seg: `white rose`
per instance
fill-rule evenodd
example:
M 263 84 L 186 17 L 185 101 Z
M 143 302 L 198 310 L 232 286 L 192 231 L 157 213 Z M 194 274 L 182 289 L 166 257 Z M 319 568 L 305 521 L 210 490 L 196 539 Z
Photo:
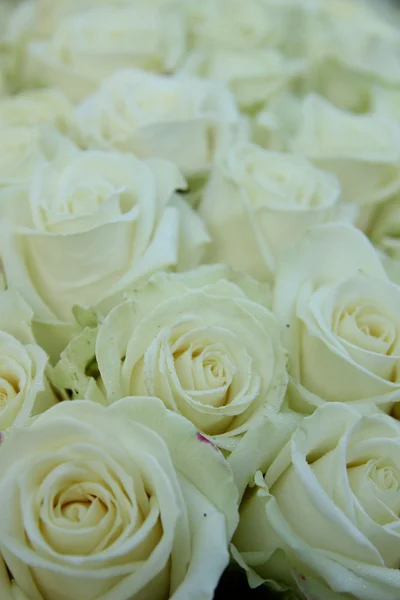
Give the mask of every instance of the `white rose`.
M 378 82 L 395 84 L 399 81 L 400 71 L 397 62 L 398 33 L 395 27 L 388 23 L 370 8 L 367 3 L 348 0 L 340 0 L 300 2 L 292 0 L 281 2 L 274 0 L 268 0 L 267 4 L 270 20 L 275 20 L 277 31 L 281 32 L 277 46 L 286 56 L 303 59 L 305 68 L 295 83 L 296 90 L 302 94 L 316 92 L 324 96 L 340 108 L 360 112 L 367 112 L 370 106 L 373 85 Z
M 324 96 L 340 108 L 357 112 L 368 112 L 370 105 L 373 86 L 379 82 L 383 84 L 398 84 L 400 80 L 400 69 L 398 65 L 397 48 L 399 37 L 396 28 L 387 22 L 366 3 L 342 0 L 331 2 L 320 2 L 316 15 L 310 15 L 305 42 L 305 53 L 309 62 L 309 72 L 303 83 L 303 90 L 314 91 Z
M 43 411 L 48 408 L 56 402 L 55 396 L 51 391 L 46 375 L 47 355 L 35 342 L 32 332 L 31 324 L 33 313 L 29 306 L 16 294 L 11 291 L 0 291 L 0 432 L 14 426 L 19 426 L 25 423 L 30 417 Z
M 305 65 L 302 61 L 288 60 L 279 52 L 269 49 L 257 49 L 249 51 L 211 48 L 202 50 L 193 51 L 188 57 L 182 68 L 182 72 L 212 79 L 224 83 L 233 93 L 239 106 L 244 110 L 254 110 L 265 103 L 272 96 L 288 86 L 294 77 L 300 74 Z
M 185 48 L 185 29 L 182 14 L 168 7 L 162 8 L 136 0 L 127 4 L 96 8 L 69 16 L 62 20 L 50 39 L 33 41 L 28 44 L 25 69 L 27 78 L 34 82 L 57 87 L 66 93 L 72 99 L 78 101 L 95 90 L 104 79 L 121 68 L 136 67 L 167 73 L 174 70 L 181 61 Z
M 271 19 L 271 14 L 264 0 L 248 0 L 245 5 L 241 0 L 204 0 L 200 3 L 196 0 L 189 0 L 183 3 L 183 8 L 188 18 L 192 46 L 208 48 L 228 48 L 232 50 L 246 50 L 258 48 L 262 48 L 276 44 L 279 36 L 279 31 L 276 26 L 276 20 Z
M 27 91 L 13 96 L 9 96 L 0 99 L 0 128 L 13 127 L 33 127 L 39 125 L 50 125 L 64 135 L 73 135 L 75 128 L 73 108 L 69 101 L 61 91 L 54 89 L 36 89 Z
M 267 302 L 268 293 L 261 284 L 231 271 L 225 266 L 204 267 L 182 275 L 158 274 L 143 287 L 129 294 L 129 300 L 113 309 L 100 326 L 97 334 L 95 330 L 87 330 L 78 338 L 72 341 L 55 370 L 54 381 L 61 388 L 68 388 L 73 398 L 81 395 L 108 405 L 126 395 L 158 395 L 168 408 L 181 414 L 193 422 L 199 430 L 221 448 L 230 452 L 244 433 L 258 421 L 279 410 L 286 388 L 286 356 L 282 348 L 275 317 L 261 302 Z
M 85 12 L 92 9 L 121 7 L 132 5 L 132 0 L 58 0 L 57 4 L 50 0 L 34 0 L 34 19 L 35 27 L 34 31 L 37 36 L 44 37 L 50 37 L 54 31 L 64 20 L 72 15 Z M 146 0 L 146 5 L 154 5 L 160 7 L 176 0 Z
M 287 57 L 294 59 L 305 59 L 310 60 L 310 56 L 307 50 L 315 32 L 320 26 L 318 18 L 320 10 L 320 6 L 318 0 L 262 0 L 268 12 L 268 21 L 275 26 L 276 36 L 275 46 L 279 50 Z
M 367 29 L 354 30 L 354 22 L 360 22 L 360 16 L 355 13 L 351 26 L 343 30 L 342 25 L 336 30 L 331 24 L 326 30 L 320 29 L 317 34 L 317 40 L 310 44 L 308 52 L 309 69 L 302 81 L 301 90 L 303 94 L 313 92 L 321 95 L 341 109 L 361 114 L 371 112 L 375 103 L 374 97 L 376 86 L 385 88 L 398 87 L 400 80 L 400 69 L 398 63 L 398 53 L 397 46 L 385 32 L 372 32 Z M 308 32 L 314 36 L 318 28 L 310 26 Z
M 322 17 L 321 21 L 325 27 L 319 33 L 321 39 L 328 34 L 329 43 L 325 46 L 327 53 L 342 59 L 376 75 L 390 78 L 390 69 L 394 68 L 396 75 L 393 81 L 398 81 L 399 69 L 396 63 L 394 51 L 400 39 L 397 28 L 388 19 L 380 6 L 378 11 L 372 2 L 360 2 L 356 0 L 334 0 L 327 3 L 322 0 L 318 0 L 318 9 Z M 390 52 L 390 56 L 383 56 L 389 61 L 379 64 L 383 51 Z M 336 45 L 337 41 L 342 43 L 340 47 Z
M 360 70 L 337 59 L 332 57 L 325 57 L 311 67 L 302 84 L 302 92 L 308 93 L 313 92 L 325 98 L 340 109 L 362 114 L 369 112 L 373 103 L 374 87 L 374 81 L 369 74 L 365 74 Z
M 67 157 L 47 163 L 38 168 L 29 191 L 5 193 L 2 201 L 7 220 L 3 223 L 2 256 L 8 286 L 20 291 L 35 311 L 35 321 L 50 324 L 64 324 L 66 337 L 73 322 L 72 309 L 75 304 L 105 306 L 107 299 L 159 269 L 177 268 L 185 270 L 199 262 L 208 237 L 199 217 L 174 192 L 186 185 L 176 166 L 169 162 L 158 160 L 140 161 L 132 155 L 116 153 L 81 151 L 74 149 Z M 55 347 L 60 338 L 50 329 L 47 336 L 35 330 L 42 344 L 52 356 L 57 354 Z
M 283 110 L 278 110 L 278 114 L 265 114 L 258 118 L 266 129 L 271 128 L 277 139 L 281 131 L 281 145 L 293 152 L 304 156 L 320 168 L 333 172 L 340 180 L 344 199 L 361 204 L 373 204 L 387 199 L 400 189 L 400 125 L 392 119 L 377 113 L 358 115 L 340 110 L 318 95 L 308 95 L 297 108 L 294 101 L 287 115 Z
M 374 85 L 378 83 L 385 85 L 397 85 L 400 81 L 400 71 L 398 63 L 398 46 L 399 38 L 397 29 L 380 14 L 382 10 L 376 12 L 365 2 L 342 0 L 300 2 L 291 0 L 285 2 L 269 1 L 267 3 L 271 20 L 277 23 L 276 29 L 281 32 L 277 46 L 285 55 L 302 59 L 307 66 L 295 83 L 296 90 L 303 95 L 312 92 L 319 93 L 340 108 L 357 112 L 369 112 Z
M 207 257 L 208 262 L 225 262 L 262 280 L 271 278 L 276 268 L 276 260 L 287 245 L 299 240 L 310 226 L 325 222 L 336 216 L 340 191 L 339 183 L 336 178 L 315 168 L 303 158 L 288 154 L 269 152 L 255 145 L 247 143 L 234 146 L 216 164 L 199 209 L 212 238 Z
M 186 175 L 193 175 L 209 168 L 213 161 L 216 153 L 230 141 L 239 125 L 239 115 L 233 98 L 228 89 L 217 83 L 189 77 L 163 77 L 133 69 L 118 72 L 103 83 L 99 91 L 84 101 L 77 111 L 83 142 L 91 146 L 131 152 L 142 158 L 153 157 L 167 158 L 175 162 Z
M 288 429 L 278 422 L 278 430 L 271 422 L 260 427 L 257 437 L 268 436 L 272 444 L 257 449 L 258 459 L 255 487 L 248 490 L 240 508 L 240 524 L 233 541 L 240 554 L 237 559 L 246 563 L 251 584 L 255 587 L 265 580 L 278 580 L 278 584 L 300 590 L 301 597 L 319 600 L 397 600 L 400 596 L 399 548 L 400 468 L 400 424 L 388 415 L 361 416 L 349 407 L 335 403 L 320 408 L 311 416 L 301 421 L 286 445 Z M 255 473 L 251 451 L 255 439 L 247 441 L 247 453 L 239 447 L 241 463 L 233 464 L 235 473 L 240 479 Z M 248 465 L 242 457 L 248 457 Z
M 106 409 L 91 402 L 63 402 L 37 418 L 30 426 L 12 431 L 0 447 L 0 502 L 3 510 L 0 528 L 0 553 L 9 569 L 9 576 L 0 571 L 1 599 L 12 589 L 15 600 L 44 600 L 57 598 L 67 600 L 186 600 L 190 598 L 212 599 L 214 590 L 229 559 L 227 545 L 237 524 L 237 494 L 229 467 L 218 450 L 203 439 L 188 421 L 170 412 L 156 398 L 127 398 Z
M 398 308 L 400 300 L 400 287 L 390 282 L 373 247 L 362 233 L 350 225 L 328 224 L 312 228 L 301 242 L 287 251 L 278 268 L 274 293 L 274 310 L 281 322 L 284 343 L 290 355 L 290 397 L 294 408 L 308 413 L 325 402 L 347 402 L 361 409 L 378 405 L 385 409 L 400 398 L 400 320 Z
M 21 185 L 29 183 L 38 168 L 48 160 L 53 160 L 65 152 L 69 152 L 72 146 L 68 139 L 58 134 L 55 130 L 46 127 L 10 126 L 0 124 L 0 190 L 10 186 Z

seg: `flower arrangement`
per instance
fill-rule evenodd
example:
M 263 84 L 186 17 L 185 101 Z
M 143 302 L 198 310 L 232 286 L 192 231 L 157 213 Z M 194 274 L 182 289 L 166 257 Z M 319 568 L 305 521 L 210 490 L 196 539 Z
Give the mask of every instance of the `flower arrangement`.
M 237 593 L 240 597 L 291 600 L 400 600 L 400 14 L 393 5 L 353 0 L 0 0 L 0 600 L 220 600 Z

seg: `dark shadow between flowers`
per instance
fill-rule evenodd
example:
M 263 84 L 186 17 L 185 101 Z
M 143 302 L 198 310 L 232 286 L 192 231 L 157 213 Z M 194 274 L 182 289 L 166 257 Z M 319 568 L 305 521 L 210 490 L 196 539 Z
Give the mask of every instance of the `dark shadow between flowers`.
M 278 600 L 282 599 L 282 596 L 273 592 L 265 586 L 261 586 L 255 589 L 250 589 L 248 585 L 245 573 L 237 568 L 229 567 L 222 576 L 214 596 L 214 600 L 227 600 L 231 598 L 237 598 L 241 600 Z

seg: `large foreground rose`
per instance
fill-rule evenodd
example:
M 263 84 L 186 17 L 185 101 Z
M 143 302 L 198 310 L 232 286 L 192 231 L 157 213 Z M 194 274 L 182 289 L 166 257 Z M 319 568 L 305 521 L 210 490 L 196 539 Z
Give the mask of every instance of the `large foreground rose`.
M 281 323 L 284 342 L 290 354 L 290 396 L 295 408 L 309 412 L 324 402 L 347 402 L 364 409 L 377 404 L 389 410 L 390 403 L 400 400 L 400 287 L 390 281 L 386 275 L 377 253 L 364 235 L 354 227 L 338 224 L 329 224 L 313 228 L 302 241 L 287 252 L 278 268 L 274 296 L 274 310 Z
M 199 210 L 212 237 L 207 256 L 208 262 L 225 262 L 262 280 L 270 279 L 275 272 L 277 260 L 286 246 L 300 240 L 310 226 L 325 222 L 337 216 L 339 203 L 340 187 L 336 178 L 315 168 L 303 158 L 288 154 L 269 152 L 256 145 L 248 143 L 239 143 L 221 156 L 216 164 L 203 197 Z
M 106 310 L 106 299 L 121 292 L 126 287 L 147 277 L 158 269 L 177 268 L 186 270 L 200 261 L 203 246 L 208 238 L 199 218 L 173 193 L 186 185 L 175 164 L 159 160 L 140 161 L 132 155 L 116 153 L 84 152 L 73 149 L 64 157 L 36 168 L 35 178 L 27 193 L 23 190 L 11 191 L 2 197 L 2 211 L 9 219 L 5 221 L 1 252 L 8 285 L 20 291 L 34 310 L 36 321 L 49 324 L 63 324 L 67 329 L 73 322 L 72 310 L 74 305 L 101 305 Z M 52 355 L 57 353 L 56 345 L 61 343 L 60 332 L 55 335 L 50 327 L 45 336 L 42 330 L 40 341 Z
M 18 295 L 11 291 L 0 291 L 0 432 L 5 430 L 12 426 L 22 425 L 32 416 L 40 413 L 54 404 L 57 400 L 50 388 L 46 373 L 48 359 L 45 353 L 36 343 L 32 333 L 31 323 L 33 315 L 32 310 Z
M 290 428 L 281 422 L 262 425 L 253 440 L 247 440 L 247 447 L 236 449 L 241 463 L 236 463 L 232 454 L 232 464 L 238 481 L 246 481 L 258 469 L 253 488 L 249 488 L 243 499 L 240 512 L 240 524 L 233 541 L 241 556 L 238 560 L 247 563 L 251 585 L 256 586 L 266 579 L 278 580 L 281 586 L 300 587 L 306 598 L 322 600 L 397 600 L 400 596 L 400 572 L 398 568 L 400 556 L 400 424 L 385 414 L 363 417 L 349 407 L 335 403 L 320 408 L 311 416 L 300 422 L 291 439 L 285 444 Z M 253 443 L 268 438 L 268 442 L 254 451 Z M 256 464 L 252 461 L 254 453 L 258 454 Z
M 262 285 L 251 279 L 243 277 L 223 266 L 201 268 L 182 275 L 158 274 L 146 285 L 129 295 L 129 300 L 111 311 L 97 331 L 87 330 L 70 344 L 55 371 L 55 382 L 75 397 L 82 395 L 105 404 L 111 403 L 126 395 L 155 395 L 161 398 L 167 407 L 183 415 L 194 423 L 198 429 L 222 448 L 231 451 L 244 433 L 260 420 L 279 410 L 286 387 L 286 357 L 281 344 L 275 316 L 261 304 L 268 302 L 268 293 Z
M 42 415 L 28 427 L 13 430 L 0 447 L 0 503 L 3 511 L 0 529 L 0 552 L 9 570 L 9 578 L 0 570 L 0 597 L 32 600 L 186 600 L 190 598 L 211 599 L 219 578 L 228 562 L 227 544 L 237 524 L 237 494 L 229 467 L 217 449 L 204 441 L 188 421 L 170 412 L 156 398 L 127 398 L 107 409 L 90 402 L 62 403 Z

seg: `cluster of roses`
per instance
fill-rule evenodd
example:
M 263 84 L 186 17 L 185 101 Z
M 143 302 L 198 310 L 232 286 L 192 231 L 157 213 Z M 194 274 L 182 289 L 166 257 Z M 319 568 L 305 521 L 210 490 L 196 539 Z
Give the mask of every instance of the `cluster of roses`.
M 210 600 L 229 559 L 245 570 L 252 588 L 265 583 L 291 598 L 326 600 L 399 600 L 400 591 L 400 135 L 400 18 L 388 7 L 347 0 L 0 0 L 0 433 L 0 599 L 11 600 Z

